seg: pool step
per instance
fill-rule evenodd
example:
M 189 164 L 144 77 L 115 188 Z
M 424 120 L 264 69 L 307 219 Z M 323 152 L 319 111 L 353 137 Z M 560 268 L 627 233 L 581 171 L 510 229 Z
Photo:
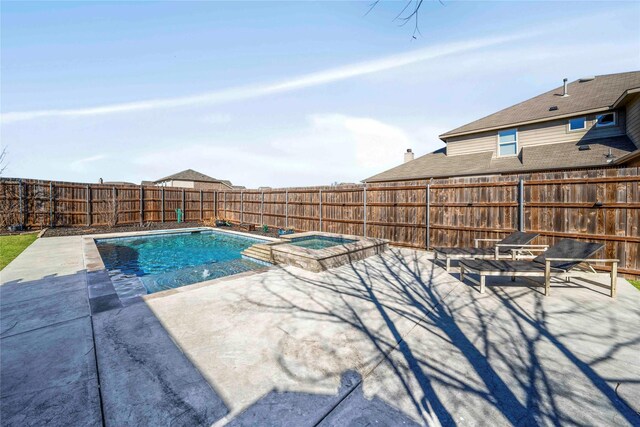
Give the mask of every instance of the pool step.
M 264 244 L 255 244 L 250 247 L 242 252 L 242 255 L 270 263 L 273 263 L 272 255 L 271 246 Z

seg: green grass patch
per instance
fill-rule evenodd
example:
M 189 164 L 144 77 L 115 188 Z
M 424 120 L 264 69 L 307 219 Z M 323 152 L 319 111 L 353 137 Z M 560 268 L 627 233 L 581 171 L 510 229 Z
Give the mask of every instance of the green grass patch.
M 639 290 L 640 290 L 640 280 L 629 280 L 630 283 Z
M 14 259 L 32 243 L 37 239 L 37 233 L 30 233 L 28 234 L 0 236 L 0 271 Z

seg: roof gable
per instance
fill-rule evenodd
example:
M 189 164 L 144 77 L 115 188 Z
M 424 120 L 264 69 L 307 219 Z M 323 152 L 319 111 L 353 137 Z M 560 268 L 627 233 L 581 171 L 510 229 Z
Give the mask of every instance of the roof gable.
M 547 92 L 442 134 L 439 138 L 444 139 L 454 136 L 513 126 L 538 121 L 543 121 L 590 111 L 597 111 L 610 109 L 625 91 L 640 87 L 640 71 L 597 76 L 591 80 L 579 79 L 568 84 L 568 91 L 569 96 L 563 97 L 563 85 Z
M 207 182 L 211 182 L 218 183 L 224 181 L 217 179 L 196 171 L 192 169 L 189 169 L 173 174 L 155 181 L 156 183 L 171 180 L 182 180 L 186 181 Z

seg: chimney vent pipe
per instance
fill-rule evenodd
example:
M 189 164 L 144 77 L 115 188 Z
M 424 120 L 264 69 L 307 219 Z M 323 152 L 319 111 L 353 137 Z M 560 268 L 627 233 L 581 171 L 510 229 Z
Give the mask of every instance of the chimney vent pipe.
M 565 97 L 569 96 L 568 91 L 568 80 L 569 79 L 565 78 L 563 80 L 563 86 L 564 90 L 563 91 L 563 95 L 561 96 Z

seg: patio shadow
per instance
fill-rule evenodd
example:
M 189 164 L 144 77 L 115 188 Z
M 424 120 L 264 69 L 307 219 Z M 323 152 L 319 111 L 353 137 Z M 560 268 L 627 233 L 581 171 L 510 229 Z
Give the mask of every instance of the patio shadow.
M 627 303 L 622 311 L 609 298 L 577 285 L 556 292 L 555 298 L 546 298 L 529 285 L 509 288 L 493 288 L 486 294 L 481 294 L 425 260 L 418 252 L 394 249 L 385 255 L 358 262 L 314 276 L 295 268 L 282 269 L 288 277 L 286 293 L 266 278 L 261 285 L 274 297 L 269 301 L 252 299 L 252 303 L 264 310 L 286 313 L 295 318 L 312 318 L 327 325 L 344 324 L 360 332 L 355 336 L 376 348 L 380 357 L 363 366 L 364 383 L 368 398 L 385 400 L 392 413 L 399 410 L 420 424 L 437 426 L 475 423 L 523 425 L 603 424 L 639 425 L 640 417 L 615 392 L 619 384 L 627 389 L 640 386 L 640 367 L 636 359 L 640 338 L 632 322 L 640 317 L 640 307 Z M 308 377 L 298 375 L 292 367 L 304 362 L 313 367 L 314 361 L 282 356 L 280 366 L 296 380 L 309 381 Z M 347 409 L 338 405 L 326 419 L 345 419 Z M 362 306 L 374 309 L 384 328 L 363 314 Z M 292 291 L 313 302 L 311 306 L 291 296 Z M 337 374 L 326 371 L 325 377 Z

